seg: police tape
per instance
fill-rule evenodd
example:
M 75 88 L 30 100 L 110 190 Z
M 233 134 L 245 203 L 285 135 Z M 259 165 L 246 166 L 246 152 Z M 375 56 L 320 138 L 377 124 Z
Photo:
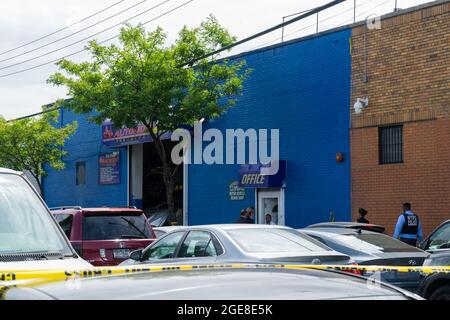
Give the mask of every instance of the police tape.
M 415 272 L 424 274 L 439 273 L 450 273 L 450 266 L 422 266 L 418 267 L 396 266 L 372 266 L 350 265 L 307 265 L 285 264 L 266 264 L 232 263 L 233 264 L 191 265 L 142 265 L 126 266 L 104 267 L 95 267 L 88 269 L 68 270 L 55 270 L 51 269 L 43 270 L 22 270 L 0 271 L 0 282 L 42 280 L 64 280 L 72 278 L 87 278 L 128 274 L 171 271 L 183 271 L 205 269 L 266 269 L 270 268 L 281 269 L 313 269 L 324 270 L 347 271 L 347 272 L 356 271 L 371 273 L 372 272 L 393 272 L 408 273 Z

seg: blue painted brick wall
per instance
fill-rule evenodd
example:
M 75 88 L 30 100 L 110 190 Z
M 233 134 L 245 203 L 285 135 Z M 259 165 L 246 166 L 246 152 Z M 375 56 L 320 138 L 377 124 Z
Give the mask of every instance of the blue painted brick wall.
M 98 185 L 99 176 L 98 159 L 100 152 L 107 152 L 113 149 L 103 148 L 101 142 L 101 126 L 92 123 L 87 120 L 87 116 L 83 115 L 78 115 L 66 110 L 62 110 L 59 124 L 64 125 L 73 121 L 78 121 L 78 129 L 74 136 L 70 138 L 66 144 L 65 149 L 68 153 L 64 160 L 66 168 L 60 171 L 49 169 L 47 177 L 43 180 L 45 199 L 49 207 L 68 205 L 77 205 L 85 207 L 114 206 L 127 206 L 127 148 L 120 148 L 121 158 L 121 183 L 116 185 Z M 76 185 L 76 161 L 86 161 L 86 185 Z
M 285 190 L 285 215 L 286 225 L 294 227 L 302 227 L 312 223 L 328 221 L 330 211 L 334 211 L 337 221 L 350 220 L 350 161 L 349 138 L 349 112 L 351 63 L 349 41 L 351 30 L 343 30 L 259 51 L 249 53 L 243 56 L 249 67 L 254 70 L 244 85 L 244 92 L 236 106 L 231 109 L 222 117 L 203 126 L 205 131 L 208 127 L 220 129 L 280 128 L 280 158 L 287 161 L 287 186 Z M 255 204 L 254 189 L 248 189 L 246 201 L 228 201 L 228 185 L 230 181 L 238 180 L 238 165 L 189 165 L 189 200 L 188 204 L 189 224 L 226 223 L 234 222 L 238 218 L 240 209 Z M 345 162 L 337 163 L 334 157 L 338 151 L 345 154 Z

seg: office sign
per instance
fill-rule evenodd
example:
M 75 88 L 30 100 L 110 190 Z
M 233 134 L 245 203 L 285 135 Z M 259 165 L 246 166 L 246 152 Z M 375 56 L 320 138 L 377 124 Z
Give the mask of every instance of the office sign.
M 284 187 L 285 182 L 286 178 L 286 161 L 280 159 L 279 164 L 279 169 L 277 173 L 273 175 L 262 174 L 261 169 L 269 167 L 267 165 L 257 164 L 253 164 L 241 165 L 239 172 L 239 186 L 245 188 L 280 188 Z

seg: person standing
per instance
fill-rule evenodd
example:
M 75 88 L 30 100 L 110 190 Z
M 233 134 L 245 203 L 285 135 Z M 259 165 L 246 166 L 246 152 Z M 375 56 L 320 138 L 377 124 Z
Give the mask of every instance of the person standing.
M 403 242 L 413 246 L 417 246 L 422 239 L 422 227 L 419 218 L 415 213 L 411 211 L 411 203 L 403 203 L 403 213 L 398 218 L 395 229 L 393 237 Z
M 235 223 L 248 223 L 248 214 L 246 209 L 242 209 L 240 213 L 240 217 L 241 218 L 237 219 Z
M 366 216 L 368 212 L 363 208 L 359 208 L 358 213 L 359 211 L 359 218 L 357 220 L 358 224 L 359 223 L 369 224 L 369 221 L 364 217 Z
M 252 224 L 256 223 L 255 222 L 254 218 L 254 214 L 255 210 L 253 206 L 251 206 L 247 208 L 247 223 Z
M 268 213 L 265 215 L 265 219 L 266 225 L 275 225 L 272 220 L 272 215 Z

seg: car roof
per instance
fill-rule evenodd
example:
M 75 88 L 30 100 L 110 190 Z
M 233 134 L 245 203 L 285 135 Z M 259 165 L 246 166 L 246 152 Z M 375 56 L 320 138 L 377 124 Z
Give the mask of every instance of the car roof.
M 307 228 L 309 227 L 302 229 L 296 229 L 299 231 L 307 233 L 316 234 L 327 234 L 331 235 L 336 234 L 344 234 L 342 235 L 357 234 L 361 233 L 366 234 L 376 234 L 378 235 L 382 233 L 361 229 L 341 228 L 329 227 L 325 227 Z
M 128 213 L 143 214 L 143 211 L 139 209 L 133 208 L 108 207 L 87 208 L 77 207 L 70 207 L 68 206 L 66 207 L 50 208 L 51 212 L 54 214 L 74 213 L 79 212 L 90 214 L 100 215 L 105 214 L 105 215 L 118 214 Z
M 290 229 L 289 227 L 276 225 L 253 224 L 208 224 L 210 225 L 205 225 L 187 226 L 186 228 L 190 229 L 195 228 L 217 229 L 224 230 L 228 230 L 247 229 L 270 229 L 268 228 L 275 229 Z
M 18 171 L 10 170 L 12 169 L 4 168 L 0 167 L 0 173 L 5 173 L 12 174 L 21 175 L 22 173 Z
M 330 228 L 340 228 L 355 229 L 372 230 L 376 232 L 382 233 L 386 230 L 383 226 L 374 224 L 370 224 L 354 222 L 322 222 L 324 223 L 319 223 L 310 225 L 305 228 L 321 228 L 325 227 Z

